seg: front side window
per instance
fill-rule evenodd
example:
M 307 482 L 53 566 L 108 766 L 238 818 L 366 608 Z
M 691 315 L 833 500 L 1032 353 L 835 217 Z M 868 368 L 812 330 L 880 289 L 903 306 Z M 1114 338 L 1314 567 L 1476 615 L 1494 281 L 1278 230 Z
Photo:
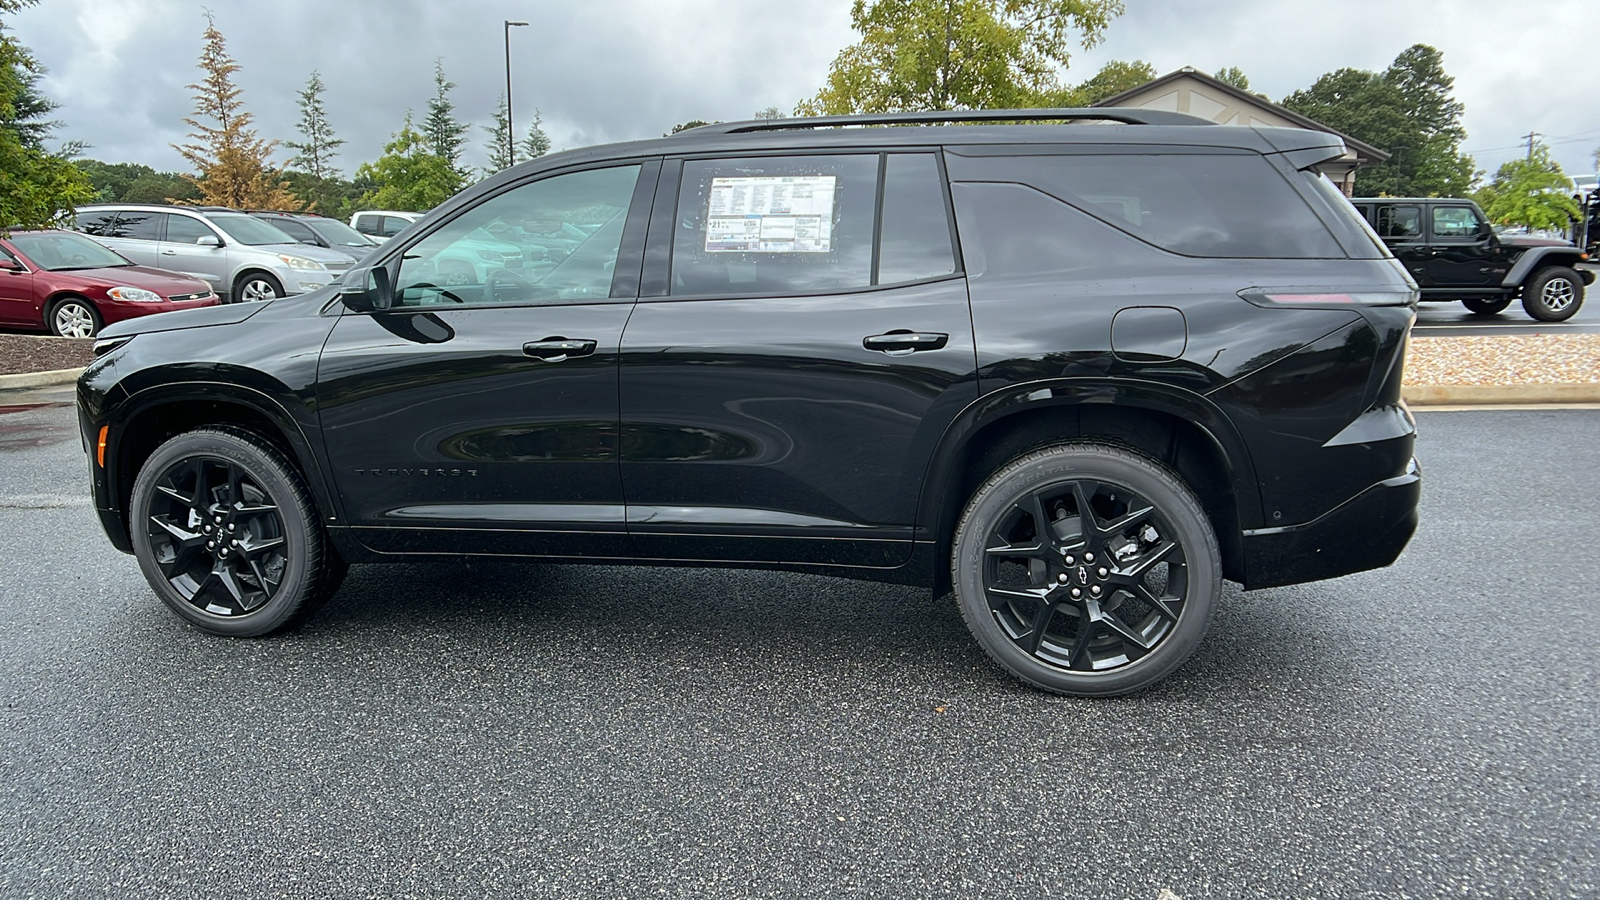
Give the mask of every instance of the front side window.
M 381 220 L 378 233 L 385 237 L 392 237 L 398 234 L 412 223 L 405 218 L 392 216 L 383 216 Z
M 1473 210 L 1469 207 L 1450 206 L 1452 207 L 1434 207 L 1431 212 L 1432 232 L 1436 237 L 1457 238 L 1471 238 L 1477 235 L 1479 228 L 1478 220 Z
M 258 246 L 297 243 L 292 238 L 274 226 L 246 214 L 221 213 L 208 215 L 208 219 L 237 242 L 249 246 Z
M 359 215 L 356 219 L 355 229 L 361 234 L 370 235 L 380 234 L 381 217 L 368 215 Z
M 276 219 L 269 223 L 293 238 L 303 243 L 314 244 L 318 243 L 316 236 L 310 228 L 301 223 L 286 219 Z
M 684 163 L 673 245 L 671 294 L 676 295 L 767 294 L 798 293 L 861 288 L 872 284 L 873 240 L 879 155 L 864 155 L 693 160 Z
M 633 165 L 562 174 L 523 185 L 496 196 L 464 212 L 405 251 L 397 281 L 397 305 L 407 307 L 464 304 L 511 304 L 571 302 L 609 297 L 627 213 L 641 168 Z
M 1419 206 L 1404 205 L 1379 207 L 1377 229 L 1381 238 L 1400 240 L 1410 240 L 1420 238 L 1422 234 L 1421 213 Z
M 188 216 L 173 214 L 168 219 L 165 241 L 169 242 L 187 244 L 196 244 L 201 237 L 216 237 L 215 233 L 204 223 Z

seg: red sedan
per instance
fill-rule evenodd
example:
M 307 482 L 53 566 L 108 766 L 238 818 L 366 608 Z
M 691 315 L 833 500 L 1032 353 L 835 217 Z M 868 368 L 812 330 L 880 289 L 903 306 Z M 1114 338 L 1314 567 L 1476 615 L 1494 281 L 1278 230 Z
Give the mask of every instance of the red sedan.
M 56 230 L 16 231 L 0 241 L 0 326 L 36 329 L 42 327 L 61 337 L 93 337 L 103 325 L 139 316 L 180 309 L 217 305 L 221 301 L 205 282 L 178 273 L 139 266 L 81 234 Z

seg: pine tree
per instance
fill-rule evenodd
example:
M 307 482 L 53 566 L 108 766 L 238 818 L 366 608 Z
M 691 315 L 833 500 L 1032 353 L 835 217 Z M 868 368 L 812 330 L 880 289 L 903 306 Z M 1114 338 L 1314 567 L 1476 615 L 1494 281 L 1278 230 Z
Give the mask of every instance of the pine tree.
M 286 142 L 286 146 L 300 152 L 288 165 L 320 179 L 339 178 L 339 173 L 332 163 L 332 157 L 337 156 L 337 148 L 346 142 L 335 137 L 321 99 L 324 86 L 317 71 L 313 71 L 305 89 L 298 93 L 301 119 L 296 128 L 306 137 L 304 143 Z
M 516 161 L 516 150 L 509 132 L 510 126 L 506 95 L 502 91 L 498 105 L 493 115 L 493 126 L 480 126 L 489 136 L 486 147 L 489 164 L 485 174 L 493 174 L 514 165 Z
M 206 12 L 208 26 L 204 33 L 205 43 L 198 66 L 206 75 L 199 83 L 186 86 L 195 92 L 195 114 L 182 120 L 192 128 L 191 143 L 173 146 L 198 169 L 198 176 L 187 176 L 200 190 L 202 203 L 238 208 L 299 209 L 302 205 L 283 183 L 280 171 L 268 163 L 277 142 L 260 139 L 250 125 L 254 116 L 242 108 L 241 92 L 232 79 L 241 67 L 227 54 L 224 36 L 216 29 L 213 15 Z
M 442 59 L 437 59 L 435 72 L 436 94 L 429 102 L 427 116 L 424 121 L 422 132 L 434 155 L 446 160 L 452 168 L 464 178 L 469 174 L 459 163 L 469 125 L 455 118 L 454 104 L 449 98 L 449 92 L 457 86 L 446 79 L 442 65 Z
M 521 146 L 522 152 L 525 159 L 536 159 L 548 153 L 551 148 L 551 140 L 542 128 L 542 118 L 540 112 L 536 107 L 533 121 Z

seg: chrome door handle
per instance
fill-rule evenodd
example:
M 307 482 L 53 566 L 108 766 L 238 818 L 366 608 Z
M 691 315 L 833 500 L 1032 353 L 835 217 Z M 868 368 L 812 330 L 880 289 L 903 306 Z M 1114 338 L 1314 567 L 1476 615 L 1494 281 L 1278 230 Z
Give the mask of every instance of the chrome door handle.
M 161 255 L 166 255 L 175 256 L 177 255 L 175 250 L 164 250 L 160 251 Z
M 555 336 L 523 344 L 523 351 L 525 355 L 549 362 L 560 362 L 572 357 L 592 355 L 597 346 L 597 341 L 586 339 L 569 339 L 559 336 Z
M 865 349 L 882 352 L 892 356 L 901 356 L 920 351 L 941 349 L 948 344 L 949 335 L 944 333 L 919 333 L 906 330 L 895 330 L 887 333 L 865 337 L 861 343 Z

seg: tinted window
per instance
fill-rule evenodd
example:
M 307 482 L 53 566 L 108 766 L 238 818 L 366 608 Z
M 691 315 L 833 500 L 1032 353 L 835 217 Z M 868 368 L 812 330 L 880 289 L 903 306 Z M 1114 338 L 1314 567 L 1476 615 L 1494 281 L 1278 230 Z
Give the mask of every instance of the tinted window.
M 412 223 L 408 220 L 400 217 L 384 216 L 381 220 L 381 225 L 378 233 L 387 237 L 391 237 L 399 233 Z
M 978 283 L 988 280 L 1067 281 L 1082 279 L 1089 272 L 1096 278 L 1117 277 L 1146 268 L 1158 251 L 1120 231 L 1107 228 L 1095 218 L 1032 187 L 1013 183 L 959 183 L 952 185 L 965 268 L 969 278 Z
M 343 222 L 331 219 L 316 219 L 314 226 L 301 222 L 302 226 L 307 227 L 332 245 L 339 245 L 351 247 L 371 247 L 377 245 L 373 240 L 359 233 Z
M 1419 238 L 1422 233 L 1420 206 L 1407 206 L 1384 206 L 1378 208 L 1376 228 L 1381 238 L 1405 240 Z
M 298 241 L 314 244 L 318 243 L 316 236 L 310 228 L 299 222 L 288 219 L 274 219 L 267 222 Z
M 116 212 L 100 210 L 94 211 L 79 212 L 76 217 L 76 229 L 92 236 L 108 237 L 114 236 L 116 217 Z
M 221 213 L 207 215 L 208 220 L 238 242 L 250 246 L 295 243 L 293 239 L 272 225 L 242 213 Z
M 942 182 L 934 156 L 925 154 L 892 154 L 886 160 L 879 258 L 878 284 L 885 284 L 912 281 L 952 274 L 955 266 Z
M 364 215 L 358 215 L 356 219 L 355 228 L 359 233 L 370 235 L 379 234 L 380 232 L 379 228 L 381 217 Z
M 122 238 L 155 241 L 160 239 L 162 221 L 167 217 L 164 213 L 133 211 L 126 210 L 119 213 L 114 233 L 110 236 Z
M 1431 212 L 1432 232 L 1435 236 L 1444 237 L 1467 238 L 1475 237 L 1478 232 L 1478 220 L 1472 207 L 1456 206 L 1434 207 Z
M 686 161 L 677 212 L 672 265 L 672 293 L 679 295 L 712 294 L 770 294 L 852 289 L 870 285 L 879 155 L 762 158 Z
M 963 170 L 982 171 L 984 181 L 1014 181 L 1033 186 L 1117 228 L 1164 249 L 1189 256 L 1253 258 L 1342 258 L 1345 254 L 1318 217 L 1268 161 L 1254 152 L 1233 154 L 1061 155 L 1002 157 L 964 160 Z
M 563 174 L 522 185 L 473 207 L 407 249 L 401 264 L 399 303 L 404 306 L 575 301 L 608 297 L 628 210 L 640 170 L 636 165 Z
M 188 216 L 180 215 L 169 215 L 168 220 L 165 241 L 186 244 L 194 244 L 202 236 L 216 237 L 215 233 L 204 223 Z

